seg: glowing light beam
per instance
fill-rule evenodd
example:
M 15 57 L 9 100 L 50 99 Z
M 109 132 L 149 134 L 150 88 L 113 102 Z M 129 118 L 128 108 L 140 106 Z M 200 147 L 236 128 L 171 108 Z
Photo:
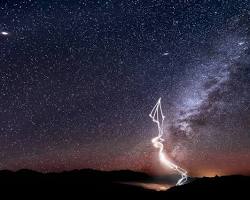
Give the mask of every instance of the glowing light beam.
M 163 134 L 163 129 L 164 119 L 165 117 L 162 111 L 161 103 L 161 99 L 160 97 L 156 104 L 153 108 L 149 115 L 152 120 L 152 121 L 156 123 L 158 128 L 158 136 L 153 138 L 151 141 L 152 141 L 154 147 L 158 149 L 159 149 L 158 155 L 159 157 L 159 159 L 163 165 L 169 168 L 178 172 L 181 176 L 181 177 L 176 184 L 177 185 L 183 185 L 187 180 L 187 171 L 178 166 L 170 161 L 167 157 L 164 152 L 164 146 L 162 142 L 165 140 L 162 138 Z

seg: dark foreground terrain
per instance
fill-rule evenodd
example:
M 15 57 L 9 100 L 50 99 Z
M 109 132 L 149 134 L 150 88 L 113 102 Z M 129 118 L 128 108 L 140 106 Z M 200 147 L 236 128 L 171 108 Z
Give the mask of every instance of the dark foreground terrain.
M 104 196 L 120 198 L 130 195 L 144 197 L 165 197 L 182 195 L 180 196 L 190 197 L 194 195 L 214 195 L 221 194 L 226 195 L 235 194 L 241 196 L 248 193 L 250 190 L 250 177 L 242 176 L 227 176 L 221 177 L 189 179 L 189 183 L 182 186 L 175 186 L 165 191 L 158 191 L 144 188 L 136 185 L 126 183 L 158 183 L 160 184 L 167 183 L 172 186 L 176 177 L 152 177 L 146 174 L 124 170 L 122 171 L 117 171 L 107 172 L 91 170 L 76 170 L 68 172 L 56 173 L 49 173 L 45 174 L 27 170 L 21 170 L 16 172 L 6 171 L 0 171 L 0 194 L 8 194 L 9 197 L 14 196 L 30 196 L 35 198 L 38 197 L 68 197 L 68 199 L 78 199 L 79 196 L 85 199 L 85 197 L 105 195 Z

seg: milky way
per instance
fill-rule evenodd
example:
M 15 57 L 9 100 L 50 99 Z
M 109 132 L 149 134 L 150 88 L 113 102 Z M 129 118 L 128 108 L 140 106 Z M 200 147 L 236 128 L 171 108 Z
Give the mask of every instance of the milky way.
M 34 0 L 10 1 L 0 2 L 0 165 L 0 169 L 12 169 L 29 168 L 42 171 L 56 171 L 86 168 L 91 168 L 107 170 L 122 169 L 138 170 L 154 173 L 168 173 L 159 163 L 156 150 L 152 146 L 150 141 L 155 135 L 155 128 L 148 117 L 152 106 L 161 96 L 163 112 L 166 116 L 166 126 L 164 132 L 166 150 L 174 162 L 188 170 L 191 175 L 238 174 L 249 174 L 250 159 L 249 108 L 249 89 L 250 5 L 249 1 L 206 1 L 202 2 L 190 1 L 144 1 L 140 0 L 126 1 L 88 1 L 82 0 L 76 1 L 58 0 L 50 1 Z
M 216 174 L 223 174 L 221 169 L 227 165 L 233 164 L 237 169 L 237 165 L 241 166 L 243 162 L 236 155 L 240 156 L 244 154 L 247 164 L 243 164 L 247 170 L 249 163 L 249 146 L 250 142 L 249 131 L 250 126 L 249 121 L 250 84 L 249 80 L 250 76 L 249 49 L 249 32 L 248 27 L 241 24 L 241 21 L 237 20 L 233 25 L 228 25 L 228 30 L 218 37 L 209 48 L 209 54 L 201 58 L 198 64 L 194 63 L 193 69 L 188 74 L 189 77 L 184 81 L 191 81 L 181 90 L 180 99 L 181 101 L 178 114 L 169 129 L 168 140 L 178 140 L 174 144 L 171 150 L 172 156 L 179 161 L 191 159 L 192 160 L 199 160 L 206 169 L 212 167 Z M 213 165 L 217 161 L 222 164 Z

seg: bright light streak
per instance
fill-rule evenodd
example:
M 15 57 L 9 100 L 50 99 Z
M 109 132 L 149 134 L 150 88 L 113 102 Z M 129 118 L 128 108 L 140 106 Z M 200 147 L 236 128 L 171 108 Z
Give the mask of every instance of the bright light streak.
M 5 35 L 9 35 L 9 33 L 5 31 L 2 31 L 1 34 L 7 36 Z
M 163 165 L 169 168 L 178 172 L 181 176 L 181 177 L 176 184 L 177 185 L 183 185 L 187 180 L 187 171 L 176 165 L 170 161 L 167 157 L 164 152 L 164 146 L 162 142 L 165 140 L 162 138 L 163 134 L 163 127 L 165 115 L 164 117 L 161 106 L 161 99 L 160 97 L 156 104 L 153 108 L 149 115 L 152 120 L 152 121 L 156 123 L 158 128 L 158 136 L 153 138 L 152 141 L 154 147 L 158 149 L 159 149 L 158 156 L 159 154 L 159 159 Z

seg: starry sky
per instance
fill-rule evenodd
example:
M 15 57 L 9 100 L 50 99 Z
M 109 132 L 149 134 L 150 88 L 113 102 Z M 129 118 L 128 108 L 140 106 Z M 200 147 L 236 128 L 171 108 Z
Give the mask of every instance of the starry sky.
M 128 169 L 158 174 L 169 173 L 161 165 L 157 156 L 157 150 L 152 146 L 151 139 L 157 135 L 157 128 L 148 115 L 158 99 L 162 98 L 163 111 L 166 116 L 164 129 L 165 151 L 174 162 L 186 169 L 191 176 L 208 176 L 230 174 L 250 174 L 250 11 L 250 1 L 210 1 L 178 0 L 174 1 L 154 0 L 150 1 L 144 0 L 113 1 L 109 0 L 52 0 L 2 0 L 0 4 L 0 169 L 16 170 L 26 168 L 41 171 L 58 171 L 87 168 L 106 170 Z

